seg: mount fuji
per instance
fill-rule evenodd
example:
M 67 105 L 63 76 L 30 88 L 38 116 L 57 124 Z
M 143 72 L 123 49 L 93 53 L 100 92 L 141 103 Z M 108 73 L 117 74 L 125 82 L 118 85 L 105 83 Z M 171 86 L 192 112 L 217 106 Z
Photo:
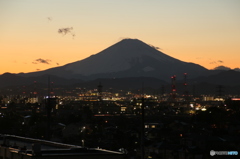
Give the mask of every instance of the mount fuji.
M 42 71 L 23 74 L 20 76 L 40 76 L 46 74 L 55 75 L 60 77 L 71 78 L 78 78 L 86 80 L 91 80 L 99 78 L 107 78 L 140 77 L 153 77 L 169 81 L 170 77 L 174 75 L 181 77 L 183 77 L 183 73 L 187 73 L 192 78 L 202 75 L 208 71 L 207 69 L 199 65 L 192 63 L 184 62 L 172 57 L 165 54 L 153 47 L 137 39 L 123 39 L 123 40 L 115 44 L 96 54 L 82 60 L 67 64 L 63 66 L 53 68 Z

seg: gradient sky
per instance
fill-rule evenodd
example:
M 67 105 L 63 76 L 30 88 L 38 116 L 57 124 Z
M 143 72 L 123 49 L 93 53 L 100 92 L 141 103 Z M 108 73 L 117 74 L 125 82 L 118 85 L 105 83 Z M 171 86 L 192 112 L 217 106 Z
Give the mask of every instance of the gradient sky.
M 7 72 L 15 73 L 24 72 L 31 72 L 64 65 L 73 62 L 81 60 L 91 55 L 99 52 L 124 38 L 136 38 L 144 42 L 161 48 L 161 52 L 186 62 L 193 62 L 201 65 L 209 69 L 212 69 L 220 65 L 226 66 L 232 68 L 240 68 L 240 0 L 37 0 L 0 0 L 0 74 Z M 58 33 L 59 28 L 73 28 L 66 35 Z

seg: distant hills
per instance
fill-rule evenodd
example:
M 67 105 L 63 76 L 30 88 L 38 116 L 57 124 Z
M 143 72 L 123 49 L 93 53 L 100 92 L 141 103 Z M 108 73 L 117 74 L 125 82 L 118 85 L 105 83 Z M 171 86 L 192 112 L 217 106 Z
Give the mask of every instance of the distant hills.
M 121 90 L 128 91 L 138 91 L 140 94 L 143 86 L 146 93 L 162 94 L 164 88 L 165 93 L 171 93 L 171 81 L 170 77 L 168 82 L 157 78 L 151 77 L 136 77 L 114 78 L 100 78 L 92 80 L 68 79 L 52 75 L 50 77 L 50 82 L 53 82 L 53 87 L 56 93 L 58 90 L 58 95 L 61 94 L 61 91 L 69 90 L 77 88 L 86 89 L 96 89 L 100 82 L 103 86 L 103 91 L 110 90 L 117 91 Z M 187 88 L 190 94 L 200 95 L 201 94 L 217 94 L 218 88 L 220 84 L 222 86 L 223 94 L 231 94 L 240 95 L 240 83 L 239 85 L 240 77 L 240 72 L 234 71 L 224 71 L 208 76 L 202 76 L 197 78 L 191 79 L 187 78 Z M 37 81 L 36 86 L 37 91 L 41 90 L 43 93 L 47 94 L 48 83 L 49 75 L 44 75 L 36 77 L 22 77 L 18 75 L 6 73 L 0 76 L 0 94 L 20 94 L 24 91 L 31 92 L 35 90 L 34 81 Z M 185 89 L 183 83 L 185 82 L 182 80 L 177 80 L 176 83 L 177 93 L 182 94 Z
M 163 86 L 170 88 L 171 81 L 170 77 L 173 75 L 177 75 L 177 83 L 179 83 L 179 89 L 183 89 L 180 83 L 183 83 L 184 73 L 187 73 L 187 81 L 189 86 L 200 86 L 198 90 L 202 92 L 206 91 L 207 93 L 208 88 L 214 88 L 218 85 L 222 85 L 232 89 L 228 92 L 233 92 L 237 93 L 240 85 L 240 72 L 230 70 L 226 71 L 216 70 L 209 70 L 197 64 L 185 62 L 169 56 L 165 54 L 153 47 L 137 39 L 125 39 L 100 52 L 85 59 L 64 65 L 65 66 L 56 67 L 42 71 L 16 74 L 6 73 L 0 76 L 0 88 L 5 88 L 15 86 L 31 85 L 35 81 L 40 84 L 47 85 L 49 76 L 56 86 L 68 86 L 75 87 L 73 86 L 88 87 L 96 87 L 100 81 L 106 88 L 127 89 L 129 90 L 134 89 L 141 88 L 144 82 L 145 87 L 150 87 L 155 89 L 160 88 Z
M 226 70 L 228 71 L 221 71 L 217 73 L 215 72 L 214 74 L 206 76 L 201 76 L 194 79 L 189 80 L 189 81 L 191 84 L 202 83 L 207 83 L 219 85 L 234 86 L 240 85 L 240 72 L 238 71 L 230 70 Z

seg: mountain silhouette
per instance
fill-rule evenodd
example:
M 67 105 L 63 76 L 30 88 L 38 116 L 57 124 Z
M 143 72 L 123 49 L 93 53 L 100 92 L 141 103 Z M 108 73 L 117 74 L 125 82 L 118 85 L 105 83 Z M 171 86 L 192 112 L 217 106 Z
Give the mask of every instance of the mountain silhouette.
M 67 64 L 63 66 L 56 67 L 42 71 L 27 73 L 22 73 L 16 74 L 6 73 L 0 76 L 0 87 L 5 88 L 8 93 L 11 93 L 15 90 L 18 91 L 20 87 L 18 86 L 31 85 L 36 80 L 39 86 L 41 84 L 47 87 L 49 76 L 56 86 L 57 87 L 84 87 L 95 88 L 100 81 L 104 84 L 106 88 L 124 89 L 131 90 L 139 88 L 143 82 L 146 87 L 159 88 L 163 85 L 170 89 L 171 81 L 171 76 L 176 75 L 177 90 L 182 93 L 185 88 L 180 88 L 184 81 L 184 73 L 187 73 L 187 81 L 190 89 L 194 89 L 198 90 L 198 93 L 210 93 L 215 94 L 217 85 L 222 85 L 226 93 L 239 93 L 239 86 L 240 72 L 234 71 L 209 70 L 199 65 L 182 61 L 172 57 L 137 39 L 125 39 L 117 43 L 96 54 L 82 60 Z M 11 89 L 7 89 L 10 87 L 11 85 Z M 12 90 L 11 92 L 7 91 Z
M 182 78 L 183 74 L 187 72 L 193 78 L 201 75 L 208 70 L 207 69 L 199 65 L 192 63 L 184 62 L 172 57 L 165 54 L 151 46 L 137 39 L 125 39 L 115 44 L 96 54 L 82 60 L 67 64 L 63 66 L 57 67 L 42 71 L 29 73 L 25 74 L 20 74 L 26 76 L 38 76 L 46 74 L 55 75 L 60 77 L 69 78 L 78 78 L 86 80 L 92 79 L 91 80 L 99 78 L 134 77 L 152 77 L 159 78 L 164 80 L 168 80 L 172 75 L 176 75 Z

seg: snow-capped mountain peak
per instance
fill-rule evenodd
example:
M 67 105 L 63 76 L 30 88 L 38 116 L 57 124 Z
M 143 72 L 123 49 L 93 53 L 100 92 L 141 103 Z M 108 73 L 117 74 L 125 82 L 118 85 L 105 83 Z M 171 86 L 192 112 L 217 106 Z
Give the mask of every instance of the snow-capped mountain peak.
M 85 59 L 65 66 L 65 70 L 70 71 L 71 71 L 76 74 L 80 74 L 86 76 L 94 74 L 106 73 L 117 72 L 127 70 L 131 68 L 134 65 L 138 63 L 142 63 L 146 57 L 150 57 L 155 59 L 160 62 L 169 63 L 174 63 L 174 61 L 180 61 L 178 60 L 173 58 L 157 50 L 143 42 L 137 39 L 125 39 L 121 41 L 96 54 L 89 57 Z

